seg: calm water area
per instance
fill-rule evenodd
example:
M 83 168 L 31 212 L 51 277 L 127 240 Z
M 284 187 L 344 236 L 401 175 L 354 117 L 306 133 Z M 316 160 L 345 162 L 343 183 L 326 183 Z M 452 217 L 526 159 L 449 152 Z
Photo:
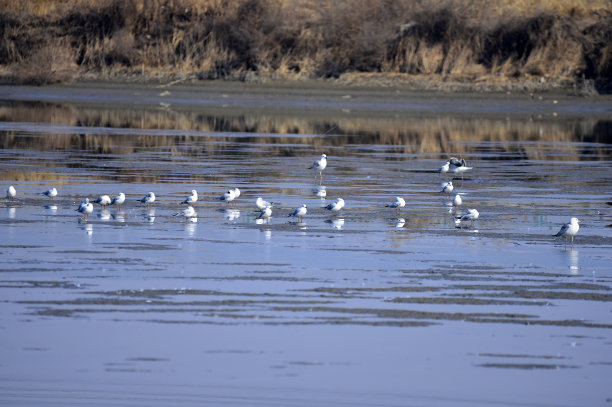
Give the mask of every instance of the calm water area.
M 0 86 L 0 406 L 564 406 L 610 406 L 612 400 L 612 97 L 582 99 L 550 95 L 438 95 L 383 89 L 238 84 L 217 82 L 198 86 L 164 86 L 96 83 L 40 88 Z M 123 206 L 96 207 L 87 218 L 74 211 L 82 199 L 126 193 Z M 552 236 L 573 216 L 582 220 L 574 244 Z M 472 169 L 461 175 L 436 171 L 451 156 L 464 158 Z M 199 193 L 195 220 L 175 215 L 193 188 Z M 254 202 L 258 196 L 273 203 L 272 218 L 263 223 Z M 308 168 L 324 152 L 329 162 L 321 177 Z M 454 219 L 475 207 L 480 218 L 457 227 Z M 239 198 L 228 204 L 216 198 L 234 186 L 242 190 Z M 323 208 L 340 196 L 347 204 L 338 214 Z M 287 215 L 304 203 L 309 211 L 302 222 Z M 158 197 L 150 207 L 137 201 L 151 190 Z M 407 201 L 401 210 L 386 207 L 398 196 Z M 40 193 L 55 186 L 59 193 L 53 200 Z M 449 202 L 459 192 L 464 203 L 455 209 Z M 451 195 L 440 192 L 448 180 L 456 187 Z M 4 198 L 10 184 L 18 190 L 15 199 Z

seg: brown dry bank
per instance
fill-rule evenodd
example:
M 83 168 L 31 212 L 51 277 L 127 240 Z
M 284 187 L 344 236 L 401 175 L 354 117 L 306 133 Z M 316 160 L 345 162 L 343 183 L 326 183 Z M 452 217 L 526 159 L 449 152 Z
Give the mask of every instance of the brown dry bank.
M 581 92 L 609 91 L 612 87 L 612 0 L 551 1 L 497 0 L 468 2 L 456 0 L 181 0 L 80 0 L 76 1 L 44 0 L 24 2 L 17 0 L 0 0 L 0 74 L 6 79 L 19 83 L 42 84 L 89 78 L 117 78 L 135 80 L 193 80 L 212 79 L 267 80 L 334 79 L 343 83 L 400 84 L 421 88 L 490 90 L 517 87 L 534 90 L 558 87 L 573 88 Z

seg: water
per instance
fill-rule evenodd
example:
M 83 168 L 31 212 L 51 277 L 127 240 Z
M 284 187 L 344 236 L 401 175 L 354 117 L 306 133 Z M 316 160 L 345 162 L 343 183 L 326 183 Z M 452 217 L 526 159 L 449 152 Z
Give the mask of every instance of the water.
M 269 405 L 560 406 L 607 405 L 612 397 L 609 381 L 612 371 L 612 294 L 612 210 L 609 184 L 611 177 L 610 103 L 600 102 L 594 110 L 580 101 L 560 101 L 567 114 L 552 116 L 550 103 L 528 115 L 516 100 L 488 115 L 478 111 L 487 99 L 472 103 L 471 113 L 453 112 L 430 100 L 427 114 L 402 112 L 408 102 L 391 99 L 391 105 L 351 106 L 359 94 L 322 106 L 315 96 L 293 106 L 284 92 L 272 106 L 243 106 L 262 90 L 244 96 L 230 92 L 221 98 L 229 105 L 202 109 L 188 91 L 172 90 L 172 102 L 157 107 L 138 86 L 127 102 L 120 90 L 84 101 L 29 102 L 28 88 L 5 88 L 0 96 L 0 177 L 4 190 L 12 183 L 18 190 L 16 201 L 0 201 L 2 265 L 0 269 L 0 404 L 37 406 L 94 405 Z M 463 156 L 474 169 L 453 180 L 456 192 L 464 193 L 462 210 L 478 208 L 480 220 L 457 229 L 440 184 L 450 178 L 434 172 L 451 155 Z M 74 211 L 80 200 L 123 191 L 128 197 L 122 209 L 96 210 L 85 220 Z M 197 223 L 173 215 L 193 188 L 200 193 Z M 573 247 L 551 236 L 573 215 L 583 220 Z M 275 203 L 270 223 L 257 223 L 254 201 L 259 196 Z M 329 158 L 322 182 L 306 169 L 324 151 Z M 215 199 L 231 186 L 243 191 L 236 203 L 227 205 Z M 337 197 L 344 197 L 347 207 L 336 216 L 322 208 Z M 304 202 L 309 210 L 302 224 L 286 216 Z M 408 203 L 401 212 L 383 207 L 399 195 Z M 158 199 L 150 209 L 136 202 L 150 190 Z M 41 100 L 62 96 L 63 88 L 40 90 Z M 54 185 L 60 194 L 54 201 L 39 194 Z M 315 195 L 324 187 L 326 198 Z

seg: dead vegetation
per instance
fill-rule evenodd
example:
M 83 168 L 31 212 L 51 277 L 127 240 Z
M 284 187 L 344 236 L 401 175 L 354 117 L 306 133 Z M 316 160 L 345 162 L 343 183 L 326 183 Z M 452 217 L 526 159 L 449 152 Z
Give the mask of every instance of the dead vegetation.
M 19 83 L 39 84 L 69 81 L 76 77 L 183 80 L 224 78 L 244 80 L 338 78 L 347 75 L 374 74 L 420 78 L 442 82 L 495 84 L 531 81 L 584 86 L 585 82 L 600 90 L 609 90 L 612 79 L 612 0 L 551 1 L 497 0 L 466 2 L 455 0 L 331 0 L 327 1 L 301 0 L 81 0 L 77 1 L 45 0 L 28 1 L 0 0 L 0 64 L 5 76 Z

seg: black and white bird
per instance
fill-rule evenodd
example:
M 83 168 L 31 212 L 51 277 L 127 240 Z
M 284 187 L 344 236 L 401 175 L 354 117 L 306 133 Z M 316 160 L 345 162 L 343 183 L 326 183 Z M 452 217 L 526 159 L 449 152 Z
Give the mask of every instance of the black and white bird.
M 345 205 L 345 203 L 343 199 L 341 198 L 337 198 L 335 202 L 331 203 L 324 208 L 326 209 L 333 212 L 339 212 Z
M 43 192 L 42 194 L 52 199 L 57 196 L 58 193 L 56 188 L 54 187 Z
M 307 211 L 307 206 L 308 205 L 304 204 L 302 206 L 296 209 L 290 214 L 287 216 L 292 217 L 297 217 L 299 222 L 302 222 L 304 216 L 306 215 Z
M 442 185 L 442 189 L 443 190 L 439 191 L 447 194 L 449 194 L 453 191 L 454 187 L 451 180 L 448 182 Z
M 94 203 L 96 203 L 102 206 L 106 206 L 110 204 L 111 204 L 111 200 L 109 196 L 107 195 L 101 195 L 103 196 L 99 196 Z
M 475 219 L 476 221 L 479 217 L 479 212 L 475 209 L 468 209 L 468 212 L 464 215 L 456 219 L 455 222 L 456 227 L 461 227 L 461 222 L 470 221 L 471 225 L 473 226 Z
M 568 237 L 571 238 L 571 243 L 573 248 L 574 236 L 579 232 L 579 226 L 580 220 L 575 217 L 572 217 L 569 223 L 565 223 L 555 235 L 552 236 L 556 237 L 563 236 L 565 240 L 566 245 Z
M 322 179 L 322 173 L 325 168 L 326 168 L 327 164 L 327 158 L 326 154 L 321 154 L 320 158 L 313 163 L 311 167 L 308 168 L 319 172 L 319 175 Z
M 139 200 L 139 202 L 147 204 L 147 206 L 153 204 L 156 199 L 155 195 L 153 192 L 149 192 L 149 193 Z
M 385 207 L 395 208 L 399 209 L 405 207 L 406 203 L 404 199 L 400 197 L 396 197 L 394 202 L 393 202 L 389 204 L 385 205 Z
M 262 210 L 266 208 L 268 206 L 269 206 L 273 205 L 269 202 L 264 200 L 260 197 L 258 197 L 255 202 L 256 207 L 260 210 Z
M 8 199 L 14 199 L 17 193 L 16 190 L 12 184 L 11 186 L 9 186 L 7 190 L 6 197 Z
M 185 221 L 190 220 L 188 219 L 197 217 L 197 214 L 194 208 L 190 205 L 184 209 L 172 215 L 175 216 L 183 216 L 185 219 Z
M 116 205 L 118 210 L 120 210 L 121 206 L 125 201 L 125 194 L 122 192 L 119 193 L 119 194 L 112 199 L 111 203 L 112 205 Z
M 180 203 L 182 204 L 186 204 L 190 205 L 195 203 L 198 199 L 198 194 L 196 190 L 195 189 L 191 191 L 191 195 L 190 195 L 185 199 Z

